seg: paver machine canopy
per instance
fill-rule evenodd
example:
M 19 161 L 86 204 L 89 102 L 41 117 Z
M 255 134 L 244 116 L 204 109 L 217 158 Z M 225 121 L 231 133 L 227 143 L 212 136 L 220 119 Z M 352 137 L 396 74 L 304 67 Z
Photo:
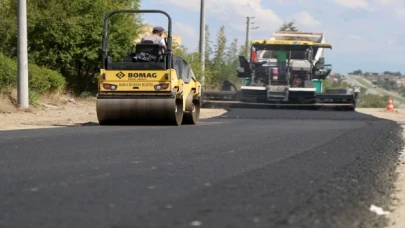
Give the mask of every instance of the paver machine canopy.
M 241 67 L 238 72 L 237 76 L 241 78 L 251 78 L 251 83 L 254 84 L 262 83 L 266 85 L 277 84 L 282 84 L 296 86 L 296 84 L 292 84 L 292 80 L 295 78 L 302 78 L 302 80 L 311 80 L 320 76 L 326 77 L 330 72 L 331 68 L 325 68 L 324 57 L 317 61 L 313 59 L 316 48 L 332 48 L 331 44 L 325 43 L 318 43 L 309 41 L 273 40 L 252 40 L 250 60 L 249 62 L 242 56 L 239 57 Z M 273 75 L 271 74 L 278 71 L 277 57 L 275 56 L 275 52 L 280 50 L 285 51 L 286 53 L 286 75 Z M 277 69 L 276 71 L 271 71 L 272 68 Z

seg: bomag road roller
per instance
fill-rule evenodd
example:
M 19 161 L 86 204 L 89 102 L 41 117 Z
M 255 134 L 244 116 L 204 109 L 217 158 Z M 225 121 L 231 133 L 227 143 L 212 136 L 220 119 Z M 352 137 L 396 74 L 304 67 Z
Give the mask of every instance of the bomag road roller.
M 101 125 L 114 124 L 167 124 L 171 125 L 192 124 L 197 124 L 200 114 L 201 85 L 196 79 L 190 66 L 185 60 L 178 56 L 172 54 L 172 23 L 171 18 L 166 12 L 159 10 L 115 10 L 106 15 L 104 22 L 104 27 L 102 45 L 102 66 L 98 82 L 98 90 L 96 107 L 98 120 Z M 128 55 L 124 57 L 122 62 L 114 62 L 108 52 L 108 43 L 109 39 L 107 33 L 108 24 L 110 17 L 119 13 L 158 13 L 167 16 L 168 20 L 168 28 L 166 42 L 167 48 L 165 52 L 158 44 L 148 43 L 138 43 L 132 47 Z

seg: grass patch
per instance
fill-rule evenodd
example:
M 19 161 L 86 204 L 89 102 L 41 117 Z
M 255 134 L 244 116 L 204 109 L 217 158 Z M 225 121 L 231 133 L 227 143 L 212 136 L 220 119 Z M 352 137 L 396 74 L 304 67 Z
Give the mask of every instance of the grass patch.
M 387 95 L 382 96 L 374 94 L 368 94 L 362 93 L 364 94 L 360 94 L 359 99 L 357 105 L 358 108 L 386 108 L 388 104 L 388 102 L 389 96 Z M 395 103 L 394 97 L 393 100 L 394 108 L 398 108 L 399 107 L 397 103 Z
M 368 83 L 364 80 L 366 79 L 358 78 L 354 78 L 354 80 L 355 80 L 365 87 L 365 88 L 369 89 L 373 87 Z
M 34 110 L 41 107 L 43 104 L 52 105 L 56 106 L 63 105 L 69 102 L 73 102 L 79 99 L 85 99 L 78 97 L 74 97 L 71 92 L 62 90 L 62 89 L 52 91 L 40 93 L 34 90 L 29 90 L 29 106 L 30 104 L 29 110 Z M 2 90 L 0 93 L 0 113 L 10 113 L 17 112 L 18 110 L 17 89 L 8 88 L 7 90 Z
M 38 107 L 40 104 L 40 94 L 34 91 L 29 91 L 29 103 L 31 106 Z
M 362 108 L 383 108 L 387 106 L 388 98 L 388 96 L 381 96 L 373 94 L 360 94 L 359 100 L 357 106 L 357 107 Z
M 386 96 L 391 96 L 395 103 L 395 101 L 397 101 L 401 103 L 404 103 L 405 105 L 405 98 L 402 97 L 398 95 L 392 95 L 381 89 L 378 89 L 378 91 L 382 93 Z

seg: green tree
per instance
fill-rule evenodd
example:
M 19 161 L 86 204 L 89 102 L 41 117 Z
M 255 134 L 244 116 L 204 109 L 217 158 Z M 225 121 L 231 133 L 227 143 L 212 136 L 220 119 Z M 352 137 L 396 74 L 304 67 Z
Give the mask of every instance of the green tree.
M 226 53 L 226 59 L 225 57 L 226 64 L 231 65 L 233 65 L 237 59 L 238 49 L 238 40 L 235 38 L 231 43 Z
M 214 64 L 212 60 L 214 53 L 212 46 L 212 43 L 210 29 L 209 25 L 206 25 L 205 28 L 205 77 L 207 82 L 209 82 L 212 78 L 212 69 L 214 68 Z
M 225 51 L 226 47 L 226 43 L 227 41 L 225 33 L 225 27 L 221 25 L 220 29 L 217 34 L 217 43 L 215 46 L 215 53 L 214 62 L 216 65 L 219 64 L 224 64 Z
M 226 51 L 225 53 L 226 47 L 226 41 L 227 41 L 225 33 L 225 27 L 221 25 L 220 29 L 217 34 L 217 42 L 215 46 L 214 53 L 214 58 L 212 62 L 212 69 L 213 73 L 211 83 L 217 84 L 221 82 L 226 78 L 225 73 L 226 75 L 226 66 L 225 57 Z
M 238 56 L 239 55 L 240 56 L 244 56 L 246 58 L 249 56 L 246 56 L 246 52 L 247 54 L 249 50 L 248 51 L 245 44 L 242 44 L 240 47 Z
M 212 45 L 211 37 L 209 27 L 209 25 L 206 25 L 205 28 L 205 62 L 208 63 L 209 63 L 210 60 L 212 55 L 213 55 L 213 50 L 211 45 Z
M 10 0 L 0 0 L 0 13 L 2 17 L 0 21 L 0 35 L 1 39 L 0 46 L 0 52 L 1 52 L 10 57 L 12 53 L 16 53 L 17 41 L 17 23 L 16 19 L 17 11 L 17 6 L 16 1 Z
M 120 9 L 139 8 L 140 0 L 122 0 L 118 1 L 108 0 L 52 0 L 44 1 L 35 0 L 27 2 L 28 26 L 28 37 L 29 61 L 48 68 L 59 71 L 68 79 L 69 85 L 79 92 L 95 87 L 95 80 L 98 73 L 100 64 L 99 55 L 99 50 L 101 43 L 104 15 L 112 10 Z M 138 33 L 140 25 L 140 17 L 129 14 L 119 14 L 112 17 L 110 21 L 109 35 L 110 39 L 109 46 L 109 52 L 114 60 L 122 58 L 126 53 Z M 0 13 L 10 17 L 0 21 L 0 28 L 9 28 L 0 30 L 0 37 L 8 37 L 0 46 L 2 52 L 10 56 L 16 56 L 16 27 L 11 26 L 11 18 L 15 21 L 16 9 L 15 1 L 7 0 L 3 0 L 1 4 L 7 4 L 6 7 L 0 7 Z
M 356 75 L 363 75 L 363 74 L 362 70 L 358 69 L 360 70 L 356 70 L 351 73 L 351 74 Z
M 228 80 L 232 82 L 236 83 L 238 79 L 236 76 L 236 69 L 239 65 L 238 55 L 238 40 L 235 38 L 230 44 L 226 53 L 226 59 L 225 57 L 226 63 L 226 68 L 225 66 L 226 71 L 224 73 L 224 79 Z
M 295 26 L 295 22 L 293 21 L 289 22 L 285 22 L 279 27 L 279 31 L 299 31 L 297 27 Z
M 238 39 L 233 39 L 231 43 L 227 47 L 227 40 L 225 34 L 225 27 L 221 25 L 221 27 L 217 34 L 217 41 L 214 47 L 214 51 L 210 47 L 211 39 L 208 26 L 206 26 L 206 49 L 205 72 L 206 85 L 209 85 L 211 87 L 217 87 L 221 84 L 223 80 L 229 80 L 235 83 L 238 79 L 236 75 L 235 69 L 239 64 L 237 53 L 238 55 Z M 175 51 L 175 55 L 178 55 L 184 58 L 186 62 L 188 62 L 193 70 L 194 74 L 196 75 L 197 79 L 201 80 L 202 73 L 200 69 L 201 65 L 199 61 L 200 53 L 198 52 L 189 52 L 187 48 L 182 46 Z

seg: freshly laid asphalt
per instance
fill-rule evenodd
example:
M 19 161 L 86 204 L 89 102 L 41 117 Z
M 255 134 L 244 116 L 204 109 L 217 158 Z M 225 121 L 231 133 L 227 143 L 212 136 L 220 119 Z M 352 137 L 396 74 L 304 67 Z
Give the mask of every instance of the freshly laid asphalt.
M 234 109 L 220 117 L 202 121 L 196 126 L 93 126 L 30 130 L 6 131 L 0 132 L 0 228 L 48 227 L 57 228 L 74 227 L 121 228 L 138 227 L 142 228 L 153 227 L 253 227 L 382 227 L 386 221 L 369 210 L 371 204 L 388 209 L 393 188 L 394 170 L 402 144 L 400 126 L 391 121 L 380 119 L 354 112 Z

